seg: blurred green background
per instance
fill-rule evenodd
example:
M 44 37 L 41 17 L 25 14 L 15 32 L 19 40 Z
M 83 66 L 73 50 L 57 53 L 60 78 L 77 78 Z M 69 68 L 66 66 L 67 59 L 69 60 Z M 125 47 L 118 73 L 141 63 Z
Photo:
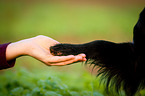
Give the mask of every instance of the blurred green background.
M 109 1 L 105 0 L 0 0 L 0 43 L 14 42 L 20 40 L 33 37 L 39 35 L 43 35 L 48 36 L 57 40 L 62 43 L 84 43 L 99 39 L 103 40 L 107 40 L 117 42 L 128 42 L 132 41 L 133 33 L 133 28 L 137 21 L 139 16 L 139 14 L 144 7 L 145 1 L 143 0 L 113 0 Z M 68 66 L 58 67 L 49 67 L 38 61 L 33 58 L 27 56 L 25 57 L 18 58 L 15 66 L 16 67 L 0 71 L 0 96 L 114 96 L 104 92 L 105 89 L 103 85 L 99 85 L 99 78 L 95 78 L 96 70 L 92 71 L 89 67 L 81 63 L 76 63 Z M 145 96 L 144 90 L 141 91 L 142 96 Z M 125 93 L 121 92 L 122 96 Z

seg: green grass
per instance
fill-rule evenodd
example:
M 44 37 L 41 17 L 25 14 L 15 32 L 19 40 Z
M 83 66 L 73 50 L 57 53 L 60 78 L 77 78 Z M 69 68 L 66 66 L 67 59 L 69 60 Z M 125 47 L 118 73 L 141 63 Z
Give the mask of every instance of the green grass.
M 81 5 L 53 4 L 46 4 L 42 3 L 30 4 L 24 4 L 20 2 L 7 3 L 5 2 L 0 2 L 0 43 L 4 43 L 12 41 L 16 41 L 22 39 L 27 38 L 38 35 L 44 35 L 49 36 L 61 42 L 74 43 L 81 43 L 88 42 L 93 40 L 100 39 L 108 40 L 118 42 L 132 41 L 132 35 L 133 27 L 137 21 L 138 15 L 142 9 L 142 7 L 123 7 L 125 8 L 107 6 L 89 5 Z M 79 63 L 67 66 L 61 67 L 48 67 L 40 62 L 30 57 L 23 57 L 18 59 L 14 68 L 0 71 L 0 96 L 113 96 L 105 94 L 105 89 L 103 85 L 99 85 L 99 78 L 96 78 L 94 74 L 90 72 L 88 67 L 86 67 Z M 145 96 L 145 92 L 141 90 L 142 96 Z
M 104 88 L 105 87 L 99 85 L 99 80 L 89 74 L 87 73 L 89 72 L 83 72 L 85 73 L 80 72 L 78 76 L 78 74 L 72 74 L 74 73 L 67 74 L 63 72 L 59 73 L 58 71 L 51 70 L 43 72 L 41 71 L 30 72 L 27 70 L 23 68 L 22 67 L 19 71 L 17 68 L 17 71 L 8 71 L 3 74 L 1 74 L 0 79 L 0 96 L 109 96 L 105 93 Z

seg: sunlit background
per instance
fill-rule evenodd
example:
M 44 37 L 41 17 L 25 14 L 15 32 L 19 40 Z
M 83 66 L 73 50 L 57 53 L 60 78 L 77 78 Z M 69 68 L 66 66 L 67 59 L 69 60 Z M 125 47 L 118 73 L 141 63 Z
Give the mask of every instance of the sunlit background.
M 117 42 L 132 42 L 133 33 L 133 28 L 137 21 L 140 13 L 144 7 L 145 1 L 143 0 L 0 0 L 0 43 L 14 42 L 20 40 L 33 37 L 39 35 L 44 35 L 53 38 L 62 43 L 84 43 L 89 42 L 95 40 L 107 40 Z M 0 96 L 63 96 L 111 96 L 104 92 L 105 88 L 101 84 L 99 87 L 99 79 L 95 78 L 96 72 L 94 69 L 93 73 L 90 68 L 81 63 L 76 63 L 68 66 L 60 67 L 49 67 L 33 58 L 26 56 L 18 58 L 15 67 L 8 69 L 0 71 Z M 145 96 L 145 92 L 141 91 L 142 96 Z M 121 94 L 124 95 L 123 91 Z

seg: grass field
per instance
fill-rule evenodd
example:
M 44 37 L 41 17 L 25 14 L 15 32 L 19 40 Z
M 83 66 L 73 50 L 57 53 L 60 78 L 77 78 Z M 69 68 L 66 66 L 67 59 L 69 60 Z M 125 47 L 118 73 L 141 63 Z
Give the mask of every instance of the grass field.
M 25 4 L 18 2 L 9 3 L 1 2 L 0 5 L 0 13 L 1 11 L 0 18 L 0 43 L 12 42 L 23 39 L 28 38 L 39 35 L 44 35 L 49 36 L 63 43 L 83 43 L 92 41 L 100 39 L 118 42 L 127 42 L 132 41 L 133 33 L 133 28 L 137 21 L 139 13 L 144 8 L 141 6 L 119 7 L 95 5 L 79 4 L 65 4 L 53 3 L 51 4 L 47 3 L 43 3 Z M 14 68 L 0 71 L 0 96 L 113 96 L 112 94 L 108 95 L 105 91 L 103 84 L 99 86 L 99 78 L 96 78 L 94 72 L 90 73 L 90 68 L 81 63 L 71 65 L 62 67 L 48 67 L 36 60 L 30 57 L 26 56 L 27 57 L 18 58 L 16 64 Z M 142 96 L 145 96 L 145 91 L 141 91 Z M 124 95 L 123 91 L 121 94 Z

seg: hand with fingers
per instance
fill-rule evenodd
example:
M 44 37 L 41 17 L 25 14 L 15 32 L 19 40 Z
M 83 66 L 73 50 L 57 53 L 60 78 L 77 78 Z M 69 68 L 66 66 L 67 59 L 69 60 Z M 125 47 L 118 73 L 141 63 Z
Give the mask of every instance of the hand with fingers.
M 52 66 L 50 65 L 56 66 L 60 66 L 69 64 L 80 61 L 80 62 L 82 61 L 86 61 L 86 55 L 84 54 L 80 54 L 73 56 L 75 55 L 61 56 L 54 56 L 50 53 L 50 49 L 49 48 L 54 45 L 57 44 L 59 44 L 59 42 L 49 37 L 41 35 L 31 38 L 23 40 L 9 44 L 6 50 L 6 57 L 7 61 L 14 59 L 21 56 L 26 55 L 31 56 L 44 63 L 47 65 Z

